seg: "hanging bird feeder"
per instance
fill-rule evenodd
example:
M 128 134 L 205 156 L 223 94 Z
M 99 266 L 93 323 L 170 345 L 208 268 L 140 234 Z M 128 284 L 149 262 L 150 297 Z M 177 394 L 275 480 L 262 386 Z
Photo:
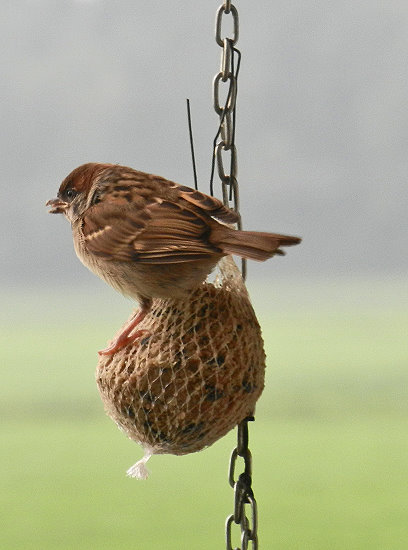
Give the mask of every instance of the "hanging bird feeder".
M 145 457 L 127 472 L 132 477 L 146 477 L 145 462 L 152 454 L 167 453 L 181 455 L 198 451 L 214 443 L 254 411 L 256 402 L 264 387 L 265 357 L 260 329 L 240 272 L 230 256 L 220 262 L 219 274 L 214 283 L 205 282 L 185 300 L 155 300 L 150 311 L 138 326 L 138 330 L 145 331 L 146 337 L 112 355 L 101 355 L 96 372 L 97 384 L 107 413 L 128 436 L 145 447 Z
M 107 413 L 131 439 L 141 444 L 145 450 L 145 456 L 128 471 L 129 476 L 141 478 L 147 477 L 146 462 L 151 455 L 167 453 L 180 455 L 198 451 L 212 444 L 246 418 L 254 415 L 255 405 L 264 387 L 265 356 L 261 331 L 246 289 L 243 276 L 231 257 L 225 257 L 219 263 L 217 276 L 214 282 L 206 281 L 183 300 L 169 299 L 154 299 L 152 309 L 138 325 L 138 331 L 145 336 L 110 355 L 101 355 L 96 372 L 97 385 Z M 214 108 L 219 118 L 219 129 L 214 139 L 210 191 L 212 195 L 215 165 L 221 181 L 224 203 L 238 214 L 240 228 L 239 204 L 237 174 L 237 153 L 235 145 L 235 122 L 237 85 L 241 53 L 234 47 L 238 39 L 238 11 L 229 1 L 218 8 L 216 19 L 216 42 L 222 48 L 221 67 L 214 79 Z M 222 18 L 228 14 L 232 14 L 233 26 L 232 38 L 222 38 Z M 221 86 L 226 86 L 225 105 L 220 104 Z M 245 275 L 245 260 L 241 268 Z

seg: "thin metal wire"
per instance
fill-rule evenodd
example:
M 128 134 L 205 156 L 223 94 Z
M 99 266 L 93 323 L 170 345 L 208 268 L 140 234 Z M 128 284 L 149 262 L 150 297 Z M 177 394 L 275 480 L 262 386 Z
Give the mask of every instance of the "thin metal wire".
M 186 99 L 187 107 L 188 124 L 189 130 L 189 136 L 191 153 L 192 159 L 193 173 L 195 188 L 197 191 L 198 189 L 197 172 L 196 168 L 196 164 L 194 146 L 192 127 L 191 112 L 190 105 L 190 101 L 188 98 Z

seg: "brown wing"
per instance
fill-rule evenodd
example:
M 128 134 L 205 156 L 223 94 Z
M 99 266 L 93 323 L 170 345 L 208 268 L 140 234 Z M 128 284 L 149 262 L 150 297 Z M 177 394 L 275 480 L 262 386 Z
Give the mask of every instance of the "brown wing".
M 215 253 L 221 253 L 221 250 L 209 242 L 208 237 L 210 230 L 208 223 L 209 219 L 207 214 L 199 215 L 199 208 L 194 208 L 194 204 L 191 209 L 166 199 L 155 199 L 149 198 L 143 208 L 132 203 L 122 204 L 102 202 L 95 205 L 89 209 L 84 219 L 83 230 L 87 246 L 90 252 L 108 260 L 127 261 L 136 261 L 142 263 L 179 263 L 206 258 Z
M 178 193 L 184 200 L 213 217 L 226 223 L 237 223 L 239 219 L 239 215 L 234 211 L 224 206 L 222 202 L 216 198 L 205 194 L 185 186 L 178 186 Z

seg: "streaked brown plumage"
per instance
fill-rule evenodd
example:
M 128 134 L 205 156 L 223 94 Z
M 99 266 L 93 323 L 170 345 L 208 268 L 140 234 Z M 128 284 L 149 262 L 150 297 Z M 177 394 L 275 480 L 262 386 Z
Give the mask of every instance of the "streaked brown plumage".
M 140 311 L 113 345 L 102 353 L 111 354 L 141 334 L 131 333 L 150 308 L 152 298 L 182 297 L 201 283 L 223 255 L 235 254 L 245 258 L 263 261 L 277 254 L 285 254 L 279 247 L 299 244 L 300 238 L 261 232 L 239 231 L 228 226 L 238 221 L 238 215 L 226 207 L 217 199 L 195 190 L 169 181 L 163 178 L 118 165 L 89 163 L 77 168 L 67 176 L 60 186 L 57 198 L 47 202 L 51 213 L 63 213 L 71 223 L 75 250 L 81 261 L 91 270 L 123 294 L 138 300 L 141 305 Z

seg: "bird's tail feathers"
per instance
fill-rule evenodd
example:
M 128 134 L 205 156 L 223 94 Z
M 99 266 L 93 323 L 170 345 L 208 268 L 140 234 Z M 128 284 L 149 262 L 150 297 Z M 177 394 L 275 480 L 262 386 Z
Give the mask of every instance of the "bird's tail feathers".
M 224 253 L 237 255 L 243 258 L 259 261 L 264 261 L 275 255 L 283 255 L 286 253 L 279 247 L 286 246 L 292 246 L 300 243 L 301 239 L 297 237 L 263 232 L 247 231 L 235 230 L 231 229 L 227 231 L 224 231 L 220 239 L 217 243 Z

